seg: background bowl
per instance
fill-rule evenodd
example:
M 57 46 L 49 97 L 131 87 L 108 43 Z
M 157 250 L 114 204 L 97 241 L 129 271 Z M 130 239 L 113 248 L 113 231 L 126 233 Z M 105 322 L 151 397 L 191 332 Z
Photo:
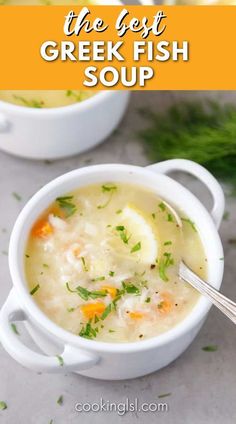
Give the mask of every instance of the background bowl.
M 72 105 L 54 108 L 36 109 L 17 105 L 0 101 L 0 149 L 8 153 L 27 158 L 34 159 L 57 159 L 77 154 L 87 150 L 98 144 L 107 138 L 117 126 L 122 118 L 128 103 L 129 95 L 129 91 L 102 91 L 95 92 L 93 96 L 83 101 Z M 122 5 L 118 0 L 94 0 L 93 3 L 97 3 L 101 5 Z

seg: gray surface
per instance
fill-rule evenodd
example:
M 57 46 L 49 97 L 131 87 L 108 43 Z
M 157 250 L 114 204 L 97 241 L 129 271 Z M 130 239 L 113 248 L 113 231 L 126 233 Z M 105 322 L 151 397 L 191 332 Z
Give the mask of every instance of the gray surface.
M 151 375 L 135 380 L 116 382 L 93 380 L 74 375 L 38 375 L 23 368 L 12 360 L 0 346 L 0 400 L 6 400 L 9 409 L 0 412 L 0 422 L 13 424 L 48 424 L 52 418 L 54 424 L 74 423 L 84 422 L 108 423 L 112 419 L 112 423 L 156 422 L 171 424 L 189 423 L 194 424 L 230 424 L 236 422 L 235 400 L 236 396 L 235 357 L 236 347 L 235 327 L 216 310 L 212 309 L 207 321 L 199 335 L 189 349 L 177 360 L 165 369 Z M 14 222 L 19 212 L 29 197 L 43 185 L 60 174 L 89 163 L 118 162 L 142 165 L 148 164 L 142 148 L 137 140 L 136 131 L 147 123 L 141 119 L 136 109 L 150 105 L 157 110 L 163 108 L 180 97 L 200 96 L 202 93 L 149 92 L 151 93 L 134 93 L 127 114 L 118 131 L 108 140 L 96 149 L 81 156 L 48 164 L 23 160 L 0 153 L 0 264 L 1 274 L 0 303 L 2 304 L 7 296 L 11 285 L 6 256 L 1 252 L 7 250 L 10 233 Z M 158 395 L 171 392 L 170 396 L 160 400 L 169 404 L 169 411 L 165 413 L 128 413 L 121 418 L 117 413 L 75 413 L 74 408 L 75 402 L 99 402 L 101 395 L 105 401 L 122 402 L 127 396 L 131 401 L 137 396 L 140 402 L 158 402 Z M 230 247 L 227 241 L 229 237 L 236 237 L 236 200 L 227 197 L 227 209 L 230 213 L 229 220 L 223 222 L 221 231 L 226 255 L 226 268 L 223 286 L 223 290 L 226 295 L 236 298 L 235 276 L 236 272 L 235 247 Z M 197 194 L 208 201 L 205 191 L 199 184 L 192 180 L 187 182 Z M 203 352 L 201 348 L 209 344 L 218 344 L 218 351 L 213 353 Z M 12 196 L 13 191 L 22 195 L 22 201 L 18 201 Z M 64 402 L 62 406 L 57 405 L 57 400 L 60 395 L 64 395 Z M 234 93 L 228 94 L 220 93 L 221 98 L 236 97 Z M 7 232 L 1 232 L 5 227 Z

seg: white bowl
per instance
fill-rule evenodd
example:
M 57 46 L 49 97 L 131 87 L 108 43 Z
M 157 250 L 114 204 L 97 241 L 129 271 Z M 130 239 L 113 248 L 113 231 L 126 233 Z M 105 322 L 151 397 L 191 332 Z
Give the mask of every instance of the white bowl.
M 32 159 L 57 159 L 80 153 L 87 150 L 100 143 L 112 133 L 119 123 L 125 111 L 129 97 L 129 92 L 125 91 L 101 91 L 88 99 L 72 105 L 62 107 L 46 109 L 37 109 L 20 106 L 5 102 L 0 101 L 0 149 L 9 153 L 19 156 Z
M 189 345 L 195 337 L 202 325 L 211 306 L 210 302 L 202 296 L 193 309 L 184 320 L 167 332 L 147 340 L 129 343 L 108 343 L 85 339 L 68 332 L 58 326 L 53 322 L 42 312 L 29 294 L 24 273 L 24 255 L 26 242 L 32 225 L 42 211 L 53 202 L 56 197 L 88 184 L 111 181 L 138 184 L 148 188 L 173 205 L 181 209 L 195 222 L 203 244 L 208 262 L 208 280 L 215 288 L 219 289 L 222 281 L 223 271 L 223 251 L 217 228 L 221 221 L 224 209 L 224 197 L 221 187 L 212 175 L 202 167 L 194 162 L 177 159 L 156 164 L 146 168 L 128 165 L 113 164 L 92 166 L 79 169 L 61 176 L 44 187 L 29 201 L 18 218 L 12 233 L 9 251 L 9 263 L 13 286 L 9 296 L 0 313 L 0 337 L 2 345 L 14 359 L 23 365 L 34 370 L 49 372 L 60 372 L 73 371 L 87 376 L 104 379 L 123 379 L 132 378 L 150 373 L 165 366 L 178 357 Z M 181 170 L 197 177 L 207 186 L 212 195 L 214 205 L 210 215 L 198 199 L 179 183 L 164 174 L 173 170 Z M 11 323 L 15 321 L 24 321 L 29 332 L 36 343 L 46 354 L 36 353 L 24 345 L 19 336 L 12 331 Z M 60 355 L 63 359 L 63 367 L 60 363 L 56 355 Z
M 81 102 L 68 106 L 46 109 L 36 109 L 12 104 L 4 101 L 0 101 L 0 149 L 8 153 L 27 158 L 34 159 L 56 159 L 69 156 L 80 153 L 89 149 L 98 144 L 108 137 L 117 126 L 123 116 L 127 106 L 130 92 L 126 91 L 102 91 L 94 93 L 94 96 Z M 106 5 L 122 5 L 118 0 L 99 0 L 99 4 Z M 98 3 L 98 0 L 93 0 L 93 3 Z

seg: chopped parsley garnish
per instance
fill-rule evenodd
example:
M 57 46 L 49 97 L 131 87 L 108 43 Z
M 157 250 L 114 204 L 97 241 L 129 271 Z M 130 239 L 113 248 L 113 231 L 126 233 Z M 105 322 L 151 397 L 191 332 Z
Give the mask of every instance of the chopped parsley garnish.
M 165 243 L 164 241 L 164 246 L 171 245 L 172 245 L 172 241 L 166 241 Z
M 22 199 L 22 198 L 17 192 L 13 192 L 12 195 L 17 201 L 21 201 Z
M 154 213 L 151 214 L 151 215 L 154 220 L 156 218 L 156 214 Z
M 45 263 L 43 265 L 44 268 L 49 268 L 49 265 Z
M 24 106 L 30 107 L 33 108 L 42 108 L 44 104 L 44 102 L 43 101 L 39 101 L 34 99 L 30 100 L 28 100 L 21 96 L 13 95 L 14 99 L 19 101 L 24 104 Z
M 150 303 L 151 299 L 151 297 L 146 297 L 148 298 L 144 301 L 147 303 Z
M 121 290 L 117 290 L 117 295 L 115 299 L 110 303 L 107 306 L 102 314 L 100 318 L 101 320 L 105 320 L 110 313 L 114 310 L 116 310 L 116 303 L 120 300 L 121 296 L 125 294 L 125 293 L 130 294 L 140 295 L 140 289 L 131 283 L 128 283 L 122 282 L 122 288 Z M 98 322 L 99 319 L 95 316 L 94 323 Z M 83 333 L 85 329 L 86 328 L 83 328 Z M 88 328 L 91 330 L 90 328 L 91 326 Z
M 174 219 L 171 213 L 168 213 L 167 216 L 167 221 L 170 222 L 174 222 Z
M 4 410 L 7 409 L 7 405 L 6 402 L 2 401 L 0 401 L 0 410 Z
M 25 255 L 26 258 L 30 258 L 30 255 L 26 254 Z
M 124 244 L 128 244 L 129 241 L 131 237 L 131 235 L 128 235 L 128 233 L 125 227 L 121 225 L 120 226 L 116 226 L 115 229 L 119 234 L 120 237 Z
M 19 334 L 16 324 L 12 323 L 11 322 L 11 327 L 14 333 L 18 335 L 19 335 Z
M 95 323 L 99 322 L 99 318 L 96 314 L 94 318 L 94 323 L 97 324 Z
M 102 191 L 105 192 L 112 192 L 116 190 L 117 190 L 117 186 L 113 185 L 112 185 L 106 184 L 108 185 L 102 185 Z
M 174 260 L 171 253 L 168 253 L 166 251 L 160 261 L 159 266 L 159 275 L 162 280 L 166 282 L 169 281 L 168 276 L 167 278 L 166 272 L 169 266 L 173 265 L 174 264 Z
M 105 184 L 107 185 L 102 185 L 102 192 L 105 193 L 109 193 L 108 199 L 107 200 L 104 204 L 100 205 L 97 206 L 98 209 L 102 209 L 106 207 L 110 202 L 114 193 L 117 189 L 117 186 L 113 185 Z
M 162 398 L 167 397 L 171 395 L 171 392 L 167 393 L 165 393 L 158 395 L 158 398 Z
M 113 277 L 115 274 L 115 272 L 113 271 L 109 271 L 109 276 Z
M 84 257 L 81 257 L 81 259 L 84 271 L 87 272 L 88 272 L 88 268 L 86 264 L 85 259 Z
M 76 206 L 72 201 L 74 196 L 66 196 L 62 197 L 58 197 L 56 200 L 57 203 L 60 208 L 65 214 L 66 218 L 70 217 L 71 216 L 77 211 L 77 207 Z
M 66 96 L 69 97 L 74 97 L 74 99 L 78 102 L 80 102 L 82 99 L 82 93 L 79 91 L 77 94 L 75 91 L 71 90 L 67 90 L 66 92 Z M 51 4 L 50 2 L 49 4 Z
M 120 209 L 116 211 L 116 214 L 121 214 L 122 213 L 122 209 Z
M 97 333 L 95 329 L 93 329 L 90 322 L 89 322 L 84 326 L 83 326 L 79 334 L 79 336 L 89 339 L 95 338 Z
M 67 310 L 69 313 L 74 312 L 75 308 L 73 307 L 69 307 L 71 308 L 67 308 Z
M 30 292 L 31 297 L 32 296 L 39 290 L 40 286 L 38 283 Z
M 93 279 L 92 278 L 92 282 L 103 281 L 105 280 L 105 276 L 101 276 L 97 277 Z
M 140 289 L 138 287 L 131 283 L 128 283 L 122 282 L 122 286 L 124 291 L 128 294 L 131 294 L 140 295 Z
M 101 314 L 101 319 L 103 320 L 107 318 L 107 316 L 113 311 L 111 310 L 115 310 L 115 305 L 114 301 L 109 304 L 108 305 L 105 309 L 102 315 Z
M 82 299 L 86 301 L 89 299 L 95 299 L 99 298 L 104 297 L 107 295 L 106 291 L 90 291 L 87 289 L 81 286 L 77 286 L 74 291 L 70 288 L 69 283 L 66 283 L 66 286 L 69 292 L 70 291 L 72 293 L 77 293 Z
M 216 345 L 210 345 L 202 347 L 202 350 L 206 352 L 214 352 L 218 350 L 218 346 Z
M 57 404 L 62 405 L 63 403 L 63 397 L 64 396 L 60 395 L 57 401 Z
M 56 355 L 56 357 L 58 360 L 60 366 L 63 366 L 64 365 L 64 361 L 62 357 L 60 355 Z
M 195 223 L 191 220 L 188 218 L 181 218 L 182 221 L 189 224 L 196 233 L 197 231 L 197 230 L 195 226 Z
M 161 211 L 164 212 L 166 209 L 166 205 L 162 202 L 160 203 L 158 204 L 160 205 L 158 205 Z
M 139 242 L 133 246 L 130 252 L 133 253 L 138 251 L 141 250 L 141 242 Z
M 115 331 L 116 330 L 110 329 L 109 328 L 109 333 L 114 333 Z

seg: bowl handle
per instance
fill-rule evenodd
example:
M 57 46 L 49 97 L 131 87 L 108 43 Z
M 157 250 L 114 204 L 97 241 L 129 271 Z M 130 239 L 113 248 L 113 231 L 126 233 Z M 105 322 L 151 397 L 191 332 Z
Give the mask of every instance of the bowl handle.
M 189 160 L 181 159 L 174 159 L 161 162 L 148 166 L 147 168 L 154 172 L 163 174 L 167 174 L 174 171 L 182 171 L 190 174 L 194 176 L 198 179 L 207 187 L 211 194 L 213 199 L 213 207 L 211 211 L 211 215 L 215 224 L 218 229 L 223 217 L 225 203 L 223 190 L 218 182 L 212 174 L 206 169 L 202 166 L 195 162 Z
M 48 372 L 55 373 L 71 371 L 79 371 L 87 369 L 95 365 L 98 361 L 99 357 L 90 353 L 79 350 L 69 345 L 65 345 L 62 353 L 58 354 L 58 356 L 48 356 L 34 351 L 24 345 L 19 336 L 12 325 L 14 321 L 27 321 L 27 317 L 24 311 L 20 307 L 16 299 L 16 295 L 13 288 L 0 313 L 0 329 L 1 327 L 0 336 L 1 342 L 6 351 L 19 363 L 24 366 L 38 372 Z

